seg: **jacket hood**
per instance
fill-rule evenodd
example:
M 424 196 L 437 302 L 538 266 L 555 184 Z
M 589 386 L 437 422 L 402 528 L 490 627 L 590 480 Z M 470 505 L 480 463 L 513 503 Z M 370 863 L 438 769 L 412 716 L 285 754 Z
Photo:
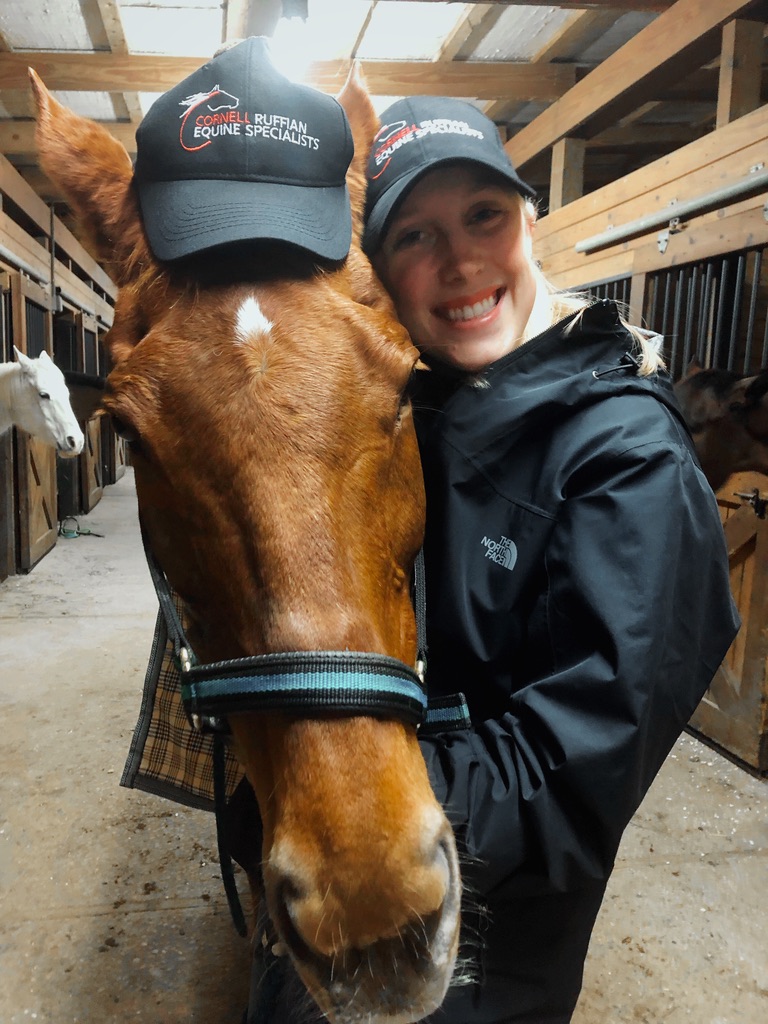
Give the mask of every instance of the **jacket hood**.
M 666 371 L 640 378 L 633 355 L 634 338 L 621 321 L 614 301 L 601 299 L 548 329 L 487 368 L 481 382 L 439 366 L 419 373 L 413 400 L 423 427 L 438 426 L 443 439 L 465 454 L 474 454 L 497 441 L 502 434 L 510 444 L 518 434 L 527 434 L 541 419 L 549 424 L 570 417 L 577 411 L 622 393 L 650 394 L 669 409 L 684 427 L 685 423 Z

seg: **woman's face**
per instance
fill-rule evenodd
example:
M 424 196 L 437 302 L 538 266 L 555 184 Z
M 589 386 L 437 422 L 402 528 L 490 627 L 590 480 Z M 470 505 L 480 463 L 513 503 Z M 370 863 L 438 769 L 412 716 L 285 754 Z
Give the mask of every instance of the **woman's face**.
M 421 351 L 462 370 L 477 372 L 520 345 L 535 300 L 536 282 L 531 256 L 532 220 L 521 197 L 472 165 L 455 164 L 428 172 L 413 188 L 395 214 L 373 264 L 395 302 L 400 319 Z

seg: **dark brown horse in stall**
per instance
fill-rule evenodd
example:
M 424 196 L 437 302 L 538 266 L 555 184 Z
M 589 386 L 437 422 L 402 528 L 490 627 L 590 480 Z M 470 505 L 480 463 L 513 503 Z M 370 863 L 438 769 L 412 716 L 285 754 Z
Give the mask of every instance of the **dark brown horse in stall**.
M 733 473 L 751 471 L 768 474 L 768 369 L 755 376 L 741 376 L 732 371 L 721 369 L 703 369 L 697 362 L 691 361 L 684 376 L 675 384 L 675 393 L 693 438 L 703 471 L 713 490 L 718 490 Z
M 417 634 L 408 584 L 423 530 L 424 503 L 419 460 L 406 389 L 417 355 L 358 245 L 364 195 L 363 161 L 377 125 L 367 94 L 353 74 L 339 98 L 353 127 L 356 155 L 348 177 L 356 235 L 349 257 L 340 268 L 308 269 L 288 257 L 276 273 L 274 252 L 252 262 L 219 260 L 214 274 L 171 268 L 155 260 L 146 241 L 127 152 L 104 129 L 60 106 L 31 71 L 38 112 L 38 143 L 43 167 L 67 197 L 97 256 L 119 286 L 114 325 L 105 339 L 114 367 L 109 379 L 103 406 L 131 442 L 140 516 L 150 551 L 189 610 L 189 639 L 202 664 L 286 652 L 361 652 L 414 665 Z M 458 937 L 460 883 L 453 833 L 431 789 L 413 723 L 387 711 L 358 710 L 353 704 L 331 714 L 308 708 L 227 711 L 233 748 L 257 797 L 263 824 L 263 849 L 253 850 L 254 863 L 261 862 L 268 914 L 310 994 L 333 1023 L 404 1024 L 420 1020 L 441 1004 L 452 974 Z

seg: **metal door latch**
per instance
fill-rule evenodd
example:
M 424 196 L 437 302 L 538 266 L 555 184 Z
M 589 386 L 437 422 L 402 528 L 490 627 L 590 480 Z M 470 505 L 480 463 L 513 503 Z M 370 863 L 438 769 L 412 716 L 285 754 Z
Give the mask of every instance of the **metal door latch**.
M 756 516 L 760 519 L 765 519 L 768 508 L 768 498 L 764 498 L 760 497 L 759 490 L 755 487 L 750 493 L 738 492 L 734 492 L 734 495 L 740 498 L 753 508 Z
M 685 226 L 684 222 L 681 221 L 680 217 L 673 217 L 669 222 L 668 226 L 660 232 L 657 237 L 657 246 L 660 254 L 664 254 L 668 246 L 670 235 L 682 232 Z

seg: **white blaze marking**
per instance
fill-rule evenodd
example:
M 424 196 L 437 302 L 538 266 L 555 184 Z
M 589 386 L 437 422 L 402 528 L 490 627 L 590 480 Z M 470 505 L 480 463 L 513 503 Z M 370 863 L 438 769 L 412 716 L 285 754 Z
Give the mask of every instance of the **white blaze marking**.
M 249 297 L 238 310 L 236 322 L 236 333 L 240 343 L 246 344 L 254 341 L 265 334 L 269 334 L 273 326 L 272 322 L 265 317 L 256 299 Z

